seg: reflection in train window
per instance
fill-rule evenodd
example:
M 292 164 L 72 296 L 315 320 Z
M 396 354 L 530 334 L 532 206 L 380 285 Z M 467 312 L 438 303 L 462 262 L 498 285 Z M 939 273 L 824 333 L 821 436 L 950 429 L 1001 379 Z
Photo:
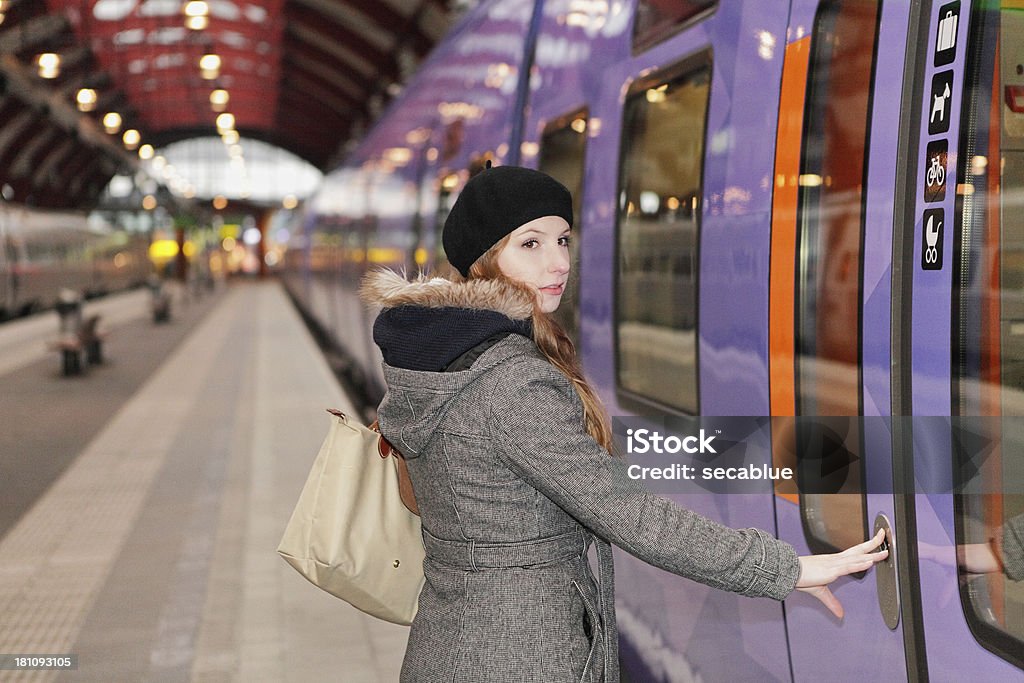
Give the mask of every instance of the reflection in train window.
M 579 346 L 579 324 L 580 264 L 579 256 L 582 234 L 581 211 L 588 119 L 586 111 L 579 111 L 554 121 L 547 126 L 542 137 L 538 169 L 558 180 L 569 189 L 573 198 L 573 222 L 570 249 L 572 268 L 569 281 L 560 306 L 553 314 L 575 345 Z
M 700 207 L 705 135 L 711 71 L 709 52 L 665 72 L 633 84 L 625 103 L 619 188 L 615 338 L 617 385 L 626 395 L 694 414 L 699 413 L 697 361 L 697 320 Z
M 956 455 L 960 463 L 971 463 L 954 469 L 968 493 L 956 496 L 958 561 L 961 575 L 961 596 L 972 631 L 985 646 L 1019 665 L 1024 664 L 1024 212 L 1020 211 L 1024 188 L 1024 61 L 1024 13 L 985 5 L 971 16 L 971 36 L 968 53 L 965 125 L 961 132 L 958 194 L 963 203 L 954 262 L 954 330 L 954 414 L 965 416 L 998 416 L 1001 445 L 986 454 L 967 452 L 965 445 Z M 966 473 L 973 473 L 973 483 L 962 479 Z
M 797 251 L 796 362 L 796 412 L 802 416 L 852 416 L 861 414 L 860 370 L 863 210 L 872 83 L 880 5 L 877 0 L 839 0 L 823 2 L 819 7 L 812 35 L 799 183 L 799 221 Z M 842 493 L 802 493 L 799 501 L 808 544 L 817 552 L 846 548 L 862 540 L 868 532 L 859 456 L 862 436 L 858 428 L 847 433 L 845 447 L 852 455 Z M 797 453 L 801 459 L 819 454 Z M 815 443 L 815 438 L 805 438 L 800 443 Z
M 640 0 L 637 5 L 634 20 L 633 44 L 635 53 L 649 48 L 676 33 L 693 21 L 713 12 L 718 0 Z

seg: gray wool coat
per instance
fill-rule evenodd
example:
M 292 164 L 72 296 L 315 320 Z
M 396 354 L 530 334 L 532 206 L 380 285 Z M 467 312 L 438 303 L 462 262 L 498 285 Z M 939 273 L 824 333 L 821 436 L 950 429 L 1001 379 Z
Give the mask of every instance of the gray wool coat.
M 406 456 L 422 519 L 426 552 L 424 585 L 401 673 L 402 682 L 619 682 L 610 542 L 654 566 L 708 585 L 746 595 L 784 599 L 795 587 L 800 569 L 795 550 L 760 529 L 733 530 L 650 493 L 627 475 L 625 461 L 611 456 L 584 431 L 582 403 L 567 378 L 541 355 L 531 339 L 513 333 L 484 352 L 468 370 L 444 373 L 409 370 L 384 364 L 387 392 L 378 414 L 382 434 Z M 410 283 L 391 272 L 379 272 L 365 281 L 363 298 L 381 307 L 402 306 L 490 308 L 520 319 L 528 314 L 530 303 L 496 282 L 452 283 L 438 279 Z M 594 576 L 585 553 L 596 542 L 599 576 Z

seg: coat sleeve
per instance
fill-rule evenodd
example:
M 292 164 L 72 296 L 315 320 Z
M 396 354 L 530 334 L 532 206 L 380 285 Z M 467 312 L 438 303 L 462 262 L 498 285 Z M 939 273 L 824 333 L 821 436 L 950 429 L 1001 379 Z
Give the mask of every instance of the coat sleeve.
M 1024 515 L 1017 515 L 1004 524 L 1001 542 L 1002 554 L 1001 558 L 1006 574 L 1011 580 L 1018 581 L 1024 579 Z
M 519 363 L 498 382 L 491 400 L 489 420 L 493 438 L 504 446 L 500 451 L 508 467 L 588 529 L 647 563 L 710 586 L 750 596 L 766 596 L 782 601 L 795 587 L 801 568 L 794 548 L 760 529 L 732 529 L 650 493 L 627 474 L 627 462 L 610 456 L 584 429 L 582 406 L 569 381 L 548 363 Z

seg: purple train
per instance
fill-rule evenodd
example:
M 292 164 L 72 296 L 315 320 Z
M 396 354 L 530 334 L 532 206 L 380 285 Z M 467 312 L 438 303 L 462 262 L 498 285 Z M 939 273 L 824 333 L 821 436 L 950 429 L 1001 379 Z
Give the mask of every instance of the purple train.
M 767 481 L 759 493 L 667 493 L 682 504 L 732 526 L 769 528 L 803 553 L 848 546 L 880 526 L 888 528 L 892 558 L 868 574 L 840 581 L 834 590 L 847 612 L 840 622 L 802 593 L 782 603 L 742 598 L 679 579 L 620 554 L 616 567 L 623 667 L 630 681 L 843 680 L 1024 680 L 1024 568 L 1009 566 L 1003 532 L 1024 514 L 1024 450 L 990 445 L 974 462 L 978 492 L 923 485 L 924 475 L 956 477 L 971 445 L 940 430 L 915 435 L 917 417 L 993 416 L 1012 431 L 1024 412 L 1024 213 L 1016 200 L 1024 198 L 1024 3 L 1016 0 L 484 0 L 463 18 L 343 165 L 328 175 L 296 226 L 283 277 L 293 295 L 355 363 L 372 395 L 383 392 L 378 355 L 369 335 L 371 318 L 355 297 L 360 276 L 369 268 L 428 269 L 443 259 L 439 229 L 461 186 L 488 161 L 541 168 L 569 186 L 577 203 L 575 279 L 559 312 L 612 415 L 654 420 L 674 416 L 864 416 L 851 475 L 864 485 L 844 493 L 793 493 Z

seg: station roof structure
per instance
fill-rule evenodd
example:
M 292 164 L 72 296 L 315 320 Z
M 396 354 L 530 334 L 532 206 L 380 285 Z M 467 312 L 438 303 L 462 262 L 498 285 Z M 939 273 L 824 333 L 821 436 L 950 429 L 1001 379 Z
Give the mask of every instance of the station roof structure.
M 0 186 L 5 199 L 45 208 L 89 208 L 114 174 L 133 174 L 139 167 L 139 150 L 144 145 L 160 148 L 177 141 L 231 131 L 284 148 L 324 171 L 340 159 L 348 141 L 361 135 L 454 21 L 448 0 L 79 0 L 0 0 Z

